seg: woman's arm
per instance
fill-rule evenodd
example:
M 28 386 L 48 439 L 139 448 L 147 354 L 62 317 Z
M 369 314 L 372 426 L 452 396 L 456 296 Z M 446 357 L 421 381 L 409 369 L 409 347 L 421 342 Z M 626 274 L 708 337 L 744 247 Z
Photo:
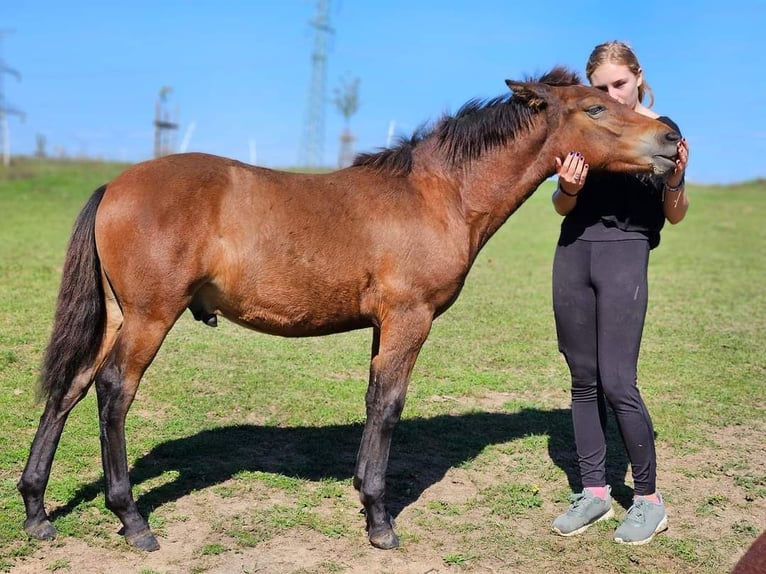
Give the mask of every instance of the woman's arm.
M 685 191 L 685 180 L 684 176 L 689 156 L 688 144 L 684 138 L 678 144 L 678 156 L 676 160 L 676 167 L 674 171 L 667 180 L 663 192 L 663 208 L 666 219 L 672 224 L 676 224 L 683 220 L 688 209 L 689 203 L 688 197 Z

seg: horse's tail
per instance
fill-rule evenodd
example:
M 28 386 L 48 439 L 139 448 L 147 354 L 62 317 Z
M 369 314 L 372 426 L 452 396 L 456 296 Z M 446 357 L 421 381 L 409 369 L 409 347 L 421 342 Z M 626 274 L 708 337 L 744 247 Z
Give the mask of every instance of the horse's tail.
M 106 190 L 105 185 L 95 191 L 77 218 L 67 251 L 56 308 L 53 330 L 45 353 L 40 380 L 39 397 L 59 401 L 69 388 L 75 376 L 95 361 L 104 335 L 106 311 L 104 294 L 101 279 L 101 267 L 96 248 L 95 235 L 95 219 L 97 210 Z

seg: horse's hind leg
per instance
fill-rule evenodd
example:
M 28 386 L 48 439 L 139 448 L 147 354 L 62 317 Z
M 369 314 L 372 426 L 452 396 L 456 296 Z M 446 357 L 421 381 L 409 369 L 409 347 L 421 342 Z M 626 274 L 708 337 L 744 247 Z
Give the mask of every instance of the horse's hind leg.
M 91 371 L 77 377 L 66 394 L 58 400 L 51 398 L 47 402 L 31 447 L 28 461 L 17 486 L 24 500 L 26 515 L 24 530 L 31 537 L 43 540 L 53 539 L 58 533 L 49 520 L 44 507 L 44 497 L 55 453 L 65 424 L 69 414 L 74 407 L 86 394 L 92 382 Z
M 55 538 L 57 533 L 55 528 L 50 522 L 44 508 L 44 497 L 55 453 L 64 427 L 70 412 L 86 395 L 94 379 L 94 373 L 111 347 L 121 324 L 122 316 L 115 302 L 106 300 L 107 322 L 100 352 L 93 364 L 74 377 L 66 393 L 58 399 L 52 397 L 47 401 L 32 445 L 27 463 L 17 486 L 23 498 L 26 511 L 24 530 L 30 537 L 46 540 Z
M 125 438 L 125 419 L 136 393 L 141 377 L 155 356 L 173 321 L 149 320 L 134 316 L 129 316 L 126 312 L 125 322 L 112 351 L 107 357 L 102 368 L 96 377 L 96 387 L 98 402 L 101 439 L 102 462 L 106 481 L 106 506 L 116 514 L 123 524 L 126 541 L 137 548 L 148 551 L 157 550 L 159 546 L 146 521 L 139 513 L 131 492 Z
M 379 330 L 375 330 L 373 342 L 369 384 L 366 396 L 366 406 L 367 418 L 357 458 L 354 483 L 365 509 L 369 539 L 372 545 L 384 549 L 398 547 L 399 541 L 393 529 L 393 522 L 385 505 L 385 482 L 390 448 L 393 432 L 403 410 L 409 379 L 417 357 L 430 329 L 432 318 L 430 309 L 409 310 L 406 314 L 391 314 Z

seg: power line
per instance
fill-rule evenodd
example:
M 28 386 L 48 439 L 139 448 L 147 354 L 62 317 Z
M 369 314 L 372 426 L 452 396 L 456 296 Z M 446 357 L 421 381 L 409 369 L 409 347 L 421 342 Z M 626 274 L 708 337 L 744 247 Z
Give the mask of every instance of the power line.
M 335 33 L 329 25 L 329 12 L 330 0 L 318 0 L 316 7 L 316 16 L 309 24 L 315 29 L 314 44 L 312 55 L 311 82 L 309 88 L 308 101 L 305 114 L 303 139 L 301 149 L 300 164 L 309 167 L 320 166 L 323 160 L 324 130 L 324 116 L 327 99 L 325 94 L 327 59 L 327 46 L 330 35 Z

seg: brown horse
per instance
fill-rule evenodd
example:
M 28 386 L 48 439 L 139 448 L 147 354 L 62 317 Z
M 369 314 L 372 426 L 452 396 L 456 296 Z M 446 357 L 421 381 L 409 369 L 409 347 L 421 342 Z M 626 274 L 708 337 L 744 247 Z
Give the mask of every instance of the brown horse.
M 359 156 L 351 167 L 327 174 L 298 174 L 270 170 L 204 154 L 179 154 L 134 165 L 93 194 L 76 221 L 66 258 L 51 340 L 43 362 L 41 389 L 47 400 L 19 487 L 26 506 L 25 531 L 35 539 L 52 539 L 57 533 L 45 512 L 44 496 L 55 452 L 68 414 L 96 382 L 107 506 L 121 519 L 128 543 L 148 551 L 159 546 L 132 498 L 125 441 L 125 419 L 140 381 L 174 323 L 188 307 L 198 320 L 214 326 L 219 315 L 253 330 L 289 337 L 315 336 L 371 327 L 372 343 L 365 425 L 354 473 L 354 484 L 365 510 L 369 541 L 378 548 L 392 548 L 399 544 L 385 502 L 385 480 L 392 434 L 402 411 L 411 372 L 434 319 L 455 302 L 477 254 L 493 234 L 536 188 L 555 171 L 555 158 L 577 149 L 585 154 L 592 169 L 665 174 L 673 167 L 679 135 L 658 121 L 637 114 L 597 90 L 580 85 L 577 75 L 558 67 L 538 80 L 506 82 L 514 93 L 484 101 L 474 100 L 390 150 Z
M 760 535 L 751 545 L 737 563 L 730 574 L 762 574 L 766 573 L 766 531 L 763 531 Z

